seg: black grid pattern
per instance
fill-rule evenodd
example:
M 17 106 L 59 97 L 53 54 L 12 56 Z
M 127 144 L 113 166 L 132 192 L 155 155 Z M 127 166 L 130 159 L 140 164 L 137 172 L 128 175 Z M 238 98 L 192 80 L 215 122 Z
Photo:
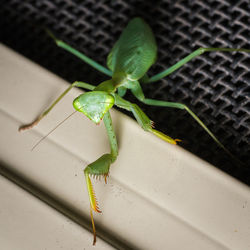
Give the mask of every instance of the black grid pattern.
M 0 11 L 0 31 L 1 41 L 12 48 L 71 82 L 81 80 L 95 85 L 108 78 L 71 55 L 57 47 L 45 33 L 41 27 L 47 27 L 58 37 L 98 62 L 105 65 L 107 55 L 123 29 L 132 17 L 139 16 L 145 19 L 153 29 L 158 45 L 159 50 L 157 63 L 151 68 L 149 74 L 152 75 L 170 66 L 199 47 L 221 47 L 250 48 L 250 7 L 249 0 L 227 1 L 223 0 L 193 1 L 147 1 L 117 0 L 113 1 L 95 0 L 87 0 L 83 1 L 75 0 L 2 0 Z M 146 97 L 169 101 L 182 102 L 190 107 L 234 155 L 250 166 L 250 55 L 245 53 L 208 53 L 190 62 L 168 77 L 156 83 L 143 86 Z M 183 139 L 181 146 L 215 165 L 244 182 L 250 184 L 250 172 L 234 164 L 231 160 L 198 125 L 188 114 L 180 110 L 171 110 L 167 108 L 152 107 L 139 104 L 152 120 L 156 121 L 156 128 L 166 133 L 172 137 Z M 132 101 L 137 102 L 129 93 L 126 98 Z

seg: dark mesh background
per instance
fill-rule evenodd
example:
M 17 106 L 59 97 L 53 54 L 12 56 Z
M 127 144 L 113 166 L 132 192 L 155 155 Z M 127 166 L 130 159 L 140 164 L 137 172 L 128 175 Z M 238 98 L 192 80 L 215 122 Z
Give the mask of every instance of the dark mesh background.
M 0 30 L 1 40 L 10 47 L 69 81 L 82 80 L 95 85 L 108 78 L 56 46 L 40 27 L 47 27 L 58 37 L 100 63 L 105 64 L 107 55 L 123 29 L 131 18 L 137 16 L 143 17 L 152 28 L 157 40 L 159 51 L 157 64 L 150 69 L 149 75 L 152 75 L 170 66 L 199 47 L 221 47 L 250 48 L 249 34 L 250 24 L 250 9 L 249 0 L 229 1 L 220 0 L 198 1 L 128 1 L 116 0 L 112 1 L 90 0 L 81 1 L 73 0 L 42 0 L 38 1 L 10 0 L 2 0 L 0 11 Z M 185 103 L 196 113 L 230 151 L 249 166 L 250 142 L 250 54 L 242 53 L 208 53 L 188 63 L 181 69 L 159 82 L 143 86 L 146 97 Z M 246 183 L 250 184 L 250 174 L 242 168 L 232 163 L 230 159 L 185 111 L 140 105 L 150 118 L 156 122 L 156 127 L 174 138 L 179 138 L 183 140 L 180 145 Z M 131 95 L 127 94 L 126 99 L 136 101 Z

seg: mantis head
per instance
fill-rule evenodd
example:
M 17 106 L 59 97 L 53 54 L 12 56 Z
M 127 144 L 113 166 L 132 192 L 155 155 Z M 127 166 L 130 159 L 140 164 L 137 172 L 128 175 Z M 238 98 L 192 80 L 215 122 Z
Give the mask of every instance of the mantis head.
M 73 105 L 76 110 L 83 113 L 85 115 L 91 120 L 97 124 L 99 124 L 102 119 L 109 109 L 114 105 L 114 101 L 115 101 L 113 96 L 104 91 L 92 91 L 83 94 L 79 96 L 73 101 Z

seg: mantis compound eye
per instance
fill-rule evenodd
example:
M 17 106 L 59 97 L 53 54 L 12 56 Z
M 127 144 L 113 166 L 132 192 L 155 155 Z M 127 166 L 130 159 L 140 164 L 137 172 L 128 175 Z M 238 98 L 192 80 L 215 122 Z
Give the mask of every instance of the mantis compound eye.
M 91 120 L 97 124 L 100 123 L 100 122 L 106 113 L 114 104 L 114 97 L 106 92 L 102 91 L 91 91 L 93 92 L 88 92 L 83 94 L 79 96 L 73 101 L 73 105 L 76 110 L 83 113 L 85 115 Z

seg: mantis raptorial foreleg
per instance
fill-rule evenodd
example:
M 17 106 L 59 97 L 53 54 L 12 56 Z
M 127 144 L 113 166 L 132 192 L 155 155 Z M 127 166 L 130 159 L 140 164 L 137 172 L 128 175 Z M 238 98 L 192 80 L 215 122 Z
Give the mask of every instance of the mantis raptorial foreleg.
M 91 184 L 90 176 L 98 177 L 100 176 L 105 178 L 105 183 L 109 172 L 110 165 L 116 160 L 118 153 L 118 149 L 117 142 L 114 130 L 112 124 L 112 122 L 111 117 L 109 112 L 107 112 L 104 117 L 103 119 L 107 132 L 110 144 L 111 150 L 110 154 L 105 154 L 103 155 L 94 162 L 90 164 L 85 168 L 84 173 L 86 181 L 89 197 L 91 209 L 90 213 L 93 231 L 94 237 L 93 244 L 95 244 L 96 240 L 96 234 L 94 221 L 92 211 L 93 210 L 100 213 L 101 211 L 99 210 L 92 183 Z
M 56 100 L 52 103 L 52 105 L 36 118 L 32 123 L 24 125 L 19 128 L 19 131 L 21 131 L 29 129 L 33 127 L 39 123 L 41 119 L 45 117 L 54 107 L 73 87 L 79 87 L 85 89 L 92 90 L 96 87 L 92 85 L 84 82 L 78 81 L 76 81 L 70 85 Z
M 206 52 L 248 52 L 249 54 L 250 50 L 248 49 L 243 49 L 225 48 L 199 48 L 185 57 L 169 68 L 147 79 L 146 77 L 144 81 L 141 82 L 144 83 L 149 83 L 157 81 L 172 73 L 194 58 Z

